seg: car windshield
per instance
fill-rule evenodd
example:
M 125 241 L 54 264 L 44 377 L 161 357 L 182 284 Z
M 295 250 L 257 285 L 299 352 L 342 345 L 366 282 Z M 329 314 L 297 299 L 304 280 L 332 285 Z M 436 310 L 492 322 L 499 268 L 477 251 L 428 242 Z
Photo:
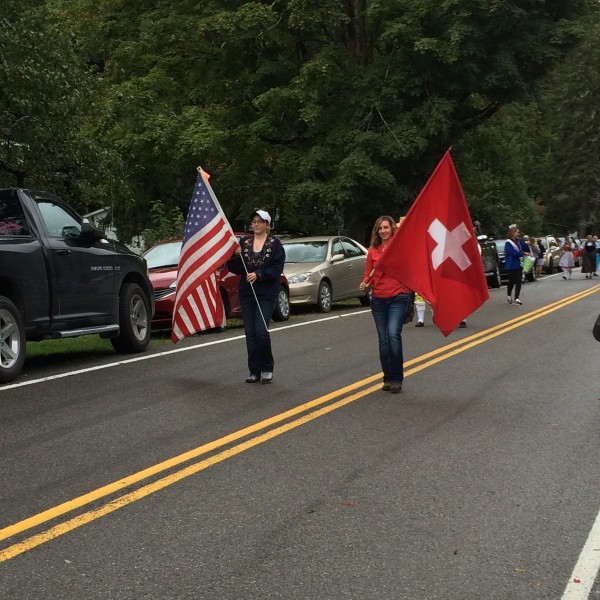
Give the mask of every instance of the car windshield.
M 182 242 L 179 241 L 170 243 L 158 245 L 150 249 L 144 256 L 147 262 L 148 268 L 170 267 L 174 267 L 178 266 Z
M 286 263 L 298 263 L 321 262 L 326 261 L 328 241 L 316 241 L 306 242 L 283 243 L 286 255 Z

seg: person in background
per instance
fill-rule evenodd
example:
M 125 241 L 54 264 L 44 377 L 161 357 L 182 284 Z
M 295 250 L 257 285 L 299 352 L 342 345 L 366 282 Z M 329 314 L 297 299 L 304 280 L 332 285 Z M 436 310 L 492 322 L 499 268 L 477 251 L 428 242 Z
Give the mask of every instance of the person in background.
M 596 269 L 596 262 L 597 246 L 591 234 L 588 235 L 583 245 L 583 250 L 581 259 L 582 261 L 582 266 L 581 271 L 586 275 L 586 279 L 592 279 L 594 273 Z
M 598 240 L 598 236 L 594 236 L 593 238 L 597 246 L 596 259 L 595 265 L 596 265 L 593 275 L 594 276 L 598 277 L 599 276 L 600 264 L 600 241 Z
M 544 262 L 544 258 L 546 250 L 540 237 L 537 241 L 537 245 L 539 252 L 539 256 L 536 260 L 535 267 L 536 274 L 536 278 L 541 278 L 543 270 Z
M 371 309 L 375 324 L 378 337 L 380 363 L 383 371 L 383 382 L 382 391 L 388 391 L 395 394 L 402 392 L 403 376 L 403 356 L 402 331 L 411 297 L 411 290 L 395 279 L 377 270 L 377 265 L 387 246 L 397 229 L 395 220 L 388 215 L 377 218 L 373 227 L 370 245 L 367 256 L 365 272 L 360 286 L 361 292 L 371 287 Z
M 264 384 L 271 383 L 273 376 L 274 362 L 268 325 L 274 312 L 280 289 L 280 277 L 283 271 L 285 260 L 285 251 L 279 239 L 270 234 L 271 217 L 267 211 L 257 209 L 251 216 L 252 235 L 243 239 L 233 258 L 228 261 L 227 265 L 230 271 L 240 276 L 239 285 L 239 296 L 246 339 L 249 374 L 245 381 L 249 383 L 260 382 Z
M 426 306 L 429 305 L 433 318 L 433 310 L 430 304 L 420 295 L 415 293 L 415 300 L 414 302 L 417 315 L 417 321 L 415 325 L 416 328 L 424 327 L 424 321 Z M 459 328 L 466 328 L 467 324 L 465 319 L 459 323 Z
M 423 297 L 418 294 L 415 294 L 415 308 L 417 316 L 417 321 L 414 327 L 424 327 L 424 320 L 426 307 L 428 303 Z
M 536 237 L 532 237 L 526 242 L 529 248 L 534 261 L 532 269 L 532 273 L 534 281 L 538 277 L 537 272 L 537 266 L 539 259 L 540 261 L 541 252 L 538 245 Z M 543 264 L 543 257 L 542 262 Z
M 562 268 L 563 272 L 562 278 L 565 280 L 572 278 L 572 270 L 574 267 L 574 253 L 573 255 L 574 248 L 570 237 L 566 236 L 563 244 L 561 248 L 561 255 L 559 261 L 559 266 Z
M 530 254 L 527 246 L 520 238 L 520 231 L 516 224 L 509 225 L 507 237 L 505 244 L 505 268 L 508 280 L 507 287 L 507 300 L 509 304 L 523 305 L 520 298 L 523 270 L 521 265 L 521 261 L 524 256 Z M 512 295 L 514 289 L 514 301 Z
M 528 270 L 523 269 L 523 273 L 522 280 L 524 282 L 528 281 L 531 282 L 535 281 L 535 268 L 534 270 L 535 259 L 531 250 L 530 246 L 530 237 L 527 235 L 523 235 L 521 239 L 521 245 L 523 246 L 524 256 L 532 257 L 532 262 L 529 266 Z M 523 261 L 521 261 L 522 265 L 523 267 Z

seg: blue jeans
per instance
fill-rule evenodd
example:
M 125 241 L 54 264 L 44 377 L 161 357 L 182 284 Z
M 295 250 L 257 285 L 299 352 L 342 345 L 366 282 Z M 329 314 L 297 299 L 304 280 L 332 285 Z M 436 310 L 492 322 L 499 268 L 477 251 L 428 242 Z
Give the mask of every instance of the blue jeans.
M 402 330 L 409 303 L 409 295 L 404 293 L 390 298 L 383 298 L 371 297 L 371 308 L 377 331 L 379 342 L 379 351 L 384 383 L 403 383 L 403 363 Z
M 250 374 L 260 376 L 261 372 L 273 372 L 274 360 L 272 353 L 270 335 L 268 331 L 265 327 L 265 321 L 268 326 L 275 308 L 275 300 L 259 300 L 260 309 L 264 317 L 264 323 L 257 304 L 255 298 L 240 297 L 240 302 L 245 331 L 248 359 L 248 366 Z

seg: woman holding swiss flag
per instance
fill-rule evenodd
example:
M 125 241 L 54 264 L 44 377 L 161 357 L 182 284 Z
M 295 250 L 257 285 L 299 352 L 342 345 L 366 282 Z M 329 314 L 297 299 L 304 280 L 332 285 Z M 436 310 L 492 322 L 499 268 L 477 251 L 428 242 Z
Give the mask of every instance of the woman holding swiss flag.
M 382 391 L 388 391 L 392 393 L 398 393 L 402 392 L 403 372 L 402 330 L 411 301 L 411 290 L 397 280 L 377 270 L 377 265 L 387 246 L 397 229 L 395 220 L 390 216 L 381 216 L 376 221 L 372 230 L 370 247 L 367 256 L 365 273 L 359 289 L 364 290 L 371 287 L 371 308 L 378 336 L 380 360 L 383 372 L 383 384 Z

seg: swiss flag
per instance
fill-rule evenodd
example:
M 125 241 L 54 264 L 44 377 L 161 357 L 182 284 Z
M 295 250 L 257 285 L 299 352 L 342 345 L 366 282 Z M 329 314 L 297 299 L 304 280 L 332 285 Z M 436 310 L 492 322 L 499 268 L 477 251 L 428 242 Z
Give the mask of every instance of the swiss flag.
M 408 286 L 431 303 L 434 313 L 434 322 L 446 337 L 459 323 L 483 304 L 489 297 L 480 251 L 464 195 L 449 150 L 441 160 L 409 211 L 379 260 L 378 269 Z

